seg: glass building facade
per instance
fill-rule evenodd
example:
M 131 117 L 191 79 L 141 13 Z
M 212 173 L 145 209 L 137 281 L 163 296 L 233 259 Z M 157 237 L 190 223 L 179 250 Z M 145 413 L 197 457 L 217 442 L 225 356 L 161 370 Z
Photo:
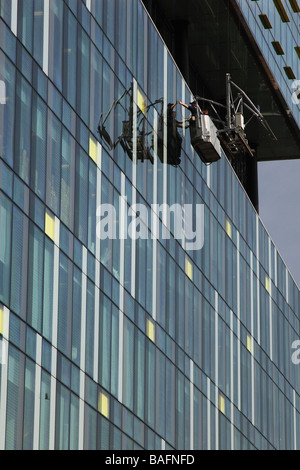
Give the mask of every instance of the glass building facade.
M 300 292 L 225 156 L 214 143 L 222 158 L 210 165 L 204 164 L 192 147 L 189 130 L 182 126 L 170 140 L 167 116 L 169 103 L 193 101 L 191 92 L 140 0 L 0 0 L 0 79 L 5 85 L 5 98 L 0 105 L 0 283 L 0 449 L 113 449 L 118 450 L 159 449 L 300 449 L 300 369 L 292 360 L 293 342 L 299 339 Z M 153 205 L 168 207 L 203 206 L 203 247 L 189 250 L 187 229 L 181 240 L 167 224 L 163 209 L 157 213 L 158 227 L 168 233 L 156 238 L 149 223 Z M 114 207 L 116 217 L 110 235 L 101 238 L 99 207 Z M 127 235 L 132 207 L 139 213 L 137 237 Z M 178 120 L 186 120 L 189 111 L 178 105 L 174 108 Z
M 299 93 L 300 84 L 299 82 L 300 72 L 300 44 L 299 21 L 300 6 L 298 0 L 290 0 L 286 1 L 278 0 L 273 1 L 265 0 L 238 0 L 237 2 L 253 35 L 274 78 L 296 122 L 300 127 L 299 98 L 293 96 L 294 91 Z
M 238 0 L 237 2 L 254 37 L 271 71 L 280 90 L 298 125 L 300 127 L 299 98 L 293 98 L 294 91 L 299 93 L 300 61 L 300 43 L 299 20 L 300 7 L 297 0 L 289 0 L 285 2 L 281 0 L 271 1 L 267 0 L 249 1 Z

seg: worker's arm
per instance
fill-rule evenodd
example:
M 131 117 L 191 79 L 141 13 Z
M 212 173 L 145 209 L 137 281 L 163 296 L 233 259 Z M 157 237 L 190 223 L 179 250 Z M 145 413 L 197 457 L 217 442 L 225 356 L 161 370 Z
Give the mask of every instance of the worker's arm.
M 182 102 L 178 100 L 178 103 L 183 106 L 187 108 L 188 110 L 189 108 L 189 106 Z

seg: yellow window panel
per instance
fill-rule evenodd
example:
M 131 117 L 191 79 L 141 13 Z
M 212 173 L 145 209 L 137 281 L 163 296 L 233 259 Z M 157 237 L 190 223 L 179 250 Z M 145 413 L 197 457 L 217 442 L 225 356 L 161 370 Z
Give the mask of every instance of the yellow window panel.
M 247 337 L 247 348 L 250 353 L 252 353 L 252 348 L 253 350 L 252 345 L 252 339 L 248 334 Z
M 193 279 L 193 267 L 191 263 L 188 259 L 189 258 L 185 258 L 185 273 L 192 281 Z
M 149 339 L 153 342 L 155 342 L 155 326 L 153 322 L 151 320 L 147 319 L 146 328 L 146 333 Z
M 144 97 L 140 91 L 138 89 L 137 91 L 137 104 L 138 108 L 142 111 L 143 114 L 146 114 L 146 101 Z
M 227 220 L 226 221 L 226 232 L 229 237 L 232 238 L 232 227 L 231 223 Z
M 268 276 L 266 276 L 265 279 L 265 289 L 268 290 L 266 291 L 270 293 L 271 289 L 271 285 L 270 280 Z
M 108 418 L 109 416 L 109 399 L 104 393 L 100 392 L 98 398 L 98 411 L 104 416 Z
M 0 306 L 0 334 L 3 335 L 4 335 L 4 313 L 3 308 L 4 307 Z
M 89 143 L 89 155 L 92 160 L 97 164 L 97 142 L 91 137 L 90 136 Z
M 46 235 L 54 241 L 55 239 L 55 218 L 47 211 L 46 210 L 45 217 L 45 231 Z
M 223 396 L 221 395 L 219 395 L 219 409 L 225 416 L 225 400 Z

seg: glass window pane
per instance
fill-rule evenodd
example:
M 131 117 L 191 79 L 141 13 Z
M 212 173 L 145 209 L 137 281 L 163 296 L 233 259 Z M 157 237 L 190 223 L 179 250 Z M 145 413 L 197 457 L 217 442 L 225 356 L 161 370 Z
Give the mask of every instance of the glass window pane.
M 60 0 L 51 0 L 50 3 L 50 20 L 49 43 L 49 73 L 50 77 L 53 81 L 59 90 L 61 91 L 62 87 L 62 62 L 63 40 L 63 2 Z
M 61 219 L 67 226 L 71 230 L 73 230 L 74 218 L 74 197 L 75 175 L 75 141 L 65 128 L 63 128 L 62 141 L 62 154 L 61 177 Z
M 74 307 L 72 315 L 73 315 L 72 322 L 72 359 L 79 367 L 80 363 L 80 356 L 81 334 L 81 319 L 80 310 Z M 81 306 L 82 277 L 81 271 L 74 265 L 73 282 L 73 306 Z
M 11 1 L 13 0 L 0 0 L 0 15 L 9 26 L 10 28 L 11 24 Z
M 77 146 L 76 159 L 76 170 L 75 193 L 75 235 L 79 238 L 81 242 L 85 245 L 87 244 L 87 225 L 88 203 L 88 156 L 82 150 L 79 146 Z
M 18 3 L 18 36 L 22 43 L 27 48 L 30 53 L 32 53 L 32 47 L 33 33 L 32 35 L 33 27 L 33 0 L 27 0 Z
M 53 272 L 54 246 L 52 242 L 48 237 L 45 237 L 44 265 L 44 284 L 43 307 L 43 334 L 45 338 L 51 341 L 52 335 L 52 322 L 53 294 Z
M 11 308 L 13 311 L 24 319 L 26 316 L 26 309 L 27 301 L 26 303 L 27 283 L 27 250 L 22 249 L 24 246 L 28 246 L 28 219 L 23 215 L 21 211 L 14 206 L 13 209 L 13 223 L 12 246 L 11 277 L 11 283 L 14 287 L 11 292 Z
M 97 167 L 90 159 L 89 164 L 89 184 L 88 207 L 88 249 L 93 253 L 95 253 L 96 235 L 96 204 L 97 186 L 96 188 L 97 180 Z
M 50 419 L 50 398 L 51 380 L 51 376 L 42 369 L 41 384 L 41 390 L 40 399 L 41 403 L 40 412 L 40 423 L 39 450 L 49 450 L 49 445 L 50 425 L 49 427 Z
M 63 68 L 64 66 L 63 75 L 63 93 L 74 109 L 76 106 L 76 76 L 77 54 L 77 22 L 74 16 L 69 10 L 70 9 L 65 8 L 65 20 L 66 26 L 64 30 L 64 53 Z
M 90 88 L 90 128 L 93 133 L 96 134 L 102 108 L 102 96 L 101 92 L 102 88 L 102 56 L 92 44 L 91 49 L 91 65 Z
M 59 284 L 58 314 L 58 346 L 59 350 L 69 357 L 71 353 L 71 336 L 69 333 L 70 327 L 72 320 L 72 278 L 73 280 L 72 271 L 72 264 L 70 260 L 60 252 Z
M 15 91 L 16 75 L 15 68 L 2 52 L 0 50 L 0 78 L 5 84 L 5 105 L 0 106 L 0 153 L 2 158 L 12 167 L 13 165 L 13 143 L 14 127 L 15 105 Z
M 87 295 L 86 318 L 86 372 L 91 376 L 93 376 L 94 358 L 94 324 L 95 302 L 95 288 L 93 283 L 88 279 L 87 286 Z
M 70 417 L 70 391 L 65 387 L 58 382 L 57 383 L 56 406 L 56 418 L 55 441 L 55 449 L 60 450 L 68 450 L 69 448 Z
M 8 372 L 7 395 L 6 433 L 5 446 L 6 450 L 14 450 L 22 448 L 23 434 L 23 426 L 19 424 L 23 422 L 23 407 L 24 379 L 24 366 L 25 358 L 24 354 L 19 351 L 10 344 L 8 359 Z
M 62 137 L 61 124 L 51 111 L 48 111 L 48 127 L 47 150 L 47 167 L 46 171 L 47 175 L 46 186 L 46 202 L 49 207 L 55 214 L 59 216 L 60 187 L 61 161 L 61 153 Z
M 16 105 L 15 141 L 15 169 L 19 176 L 29 185 L 30 160 L 31 150 L 31 122 L 28 118 L 31 114 L 32 89 L 25 79 L 18 73 L 17 78 Z
M 42 101 L 35 92 L 33 96 L 32 123 L 32 143 L 31 166 L 31 187 L 40 198 L 44 200 L 45 196 L 46 168 L 46 150 L 47 108 L 43 101 Z
M 78 59 L 77 66 L 77 109 L 82 119 L 86 125 L 89 125 L 89 113 L 90 73 L 90 43 L 89 39 L 87 35 L 80 26 L 78 29 L 78 44 L 77 55 Z
M 100 298 L 100 314 L 99 337 L 99 376 L 100 380 L 99 382 L 105 389 L 109 390 L 110 386 L 110 362 L 111 340 L 111 303 L 106 296 L 102 295 Z
M 43 45 L 44 23 L 44 0 L 34 0 L 33 24 L 34 30 L 33 52 L 33 56 L 41 67 L 43 66 Z
M 26 359 L 25 378 L 24 408 L 23 446 L 23 450 L 29 450 L 33 449 L 34 412 L 35 390 L 35 363 L 29 359 Z

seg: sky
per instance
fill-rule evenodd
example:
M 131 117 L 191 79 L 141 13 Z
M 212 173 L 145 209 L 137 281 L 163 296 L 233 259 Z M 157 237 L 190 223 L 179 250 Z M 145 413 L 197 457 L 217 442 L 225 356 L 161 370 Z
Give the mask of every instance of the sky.
M 270 235 L 282 258 L 298 286 L 300 287 L 300 160 L 288 160 L 290 161 L 269 162 L 259 163 L 259 211 L 260 217 L 265 227 Z

